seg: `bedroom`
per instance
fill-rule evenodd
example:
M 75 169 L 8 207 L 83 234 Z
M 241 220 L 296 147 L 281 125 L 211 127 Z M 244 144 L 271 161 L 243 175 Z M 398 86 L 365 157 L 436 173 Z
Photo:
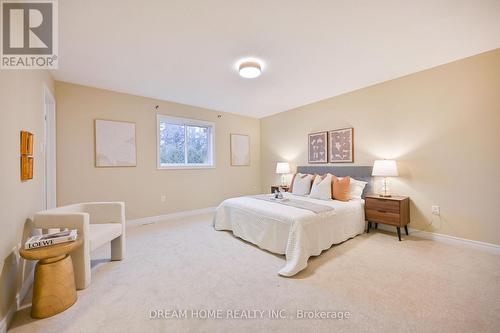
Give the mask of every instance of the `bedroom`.
M 308 2 L 144 1 L 139 9 L 133 1 L 64 1 L 56 2 L 53 51 L 58 61 L 56 68 L 0 68 L 1 208 L 0 332 L 149 331 L 383 331 L 498 332 L 500 325 L 500 232 L 498 223 L 500 190 L 500 3 L 496 1 L 369 2 L 321 1 L 313 5 Z M 72 302 L 64 309 L 36 303 L 44 289 L 34 271 L 36 263 L 23 248 L 27 239 L 42 229 L 78 228 L 80 240 L 66 243 L 77 248 L 71 254 L 73 273 Z M 68 216 L 77 216 L 89 229 L 74 227 Z M 36 318 L 36 310 L 56 312 L 43 319 Z M 273 190 L 281 187 L 285 199 L 274 200 Z M 97 222 L 104 215 L 117 216 L 111 221 Z M 352 184 L 361 184 L 361 194 L 354 194 Z M 88 202 L 113 203 L 92 207 Z

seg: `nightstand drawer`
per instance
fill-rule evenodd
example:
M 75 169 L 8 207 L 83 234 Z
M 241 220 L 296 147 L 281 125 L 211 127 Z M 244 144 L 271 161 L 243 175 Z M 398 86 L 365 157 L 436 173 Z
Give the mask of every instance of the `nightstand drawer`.
M 365 204 L 367 208 L 368 209 L 383 212 L 387 212 L 399 214 L 400 210 L 400 203 L 399 201 L 391 200 L 387 200 L 372 198 L 366 198 L 365 200 Z
M 399 225 L 400 223 L 400 215 L 401 214 L 388 211 L 382 211 L 373 209 L 369 209 L 367 208 L 365 213 L 366 215 L 366 219 L 374 222 L 378 222 L 388 224 Z

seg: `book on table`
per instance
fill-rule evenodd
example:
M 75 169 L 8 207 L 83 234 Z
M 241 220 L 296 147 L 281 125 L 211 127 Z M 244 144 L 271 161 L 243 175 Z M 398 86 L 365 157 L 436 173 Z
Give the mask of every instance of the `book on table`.
M 25 244 L 25 249 L 31 249 L 53 245 L 68 242 L 75 241 L 77 237 L 77 229 L 67 230 L 59 232 L 33 236 L 28 239 Z

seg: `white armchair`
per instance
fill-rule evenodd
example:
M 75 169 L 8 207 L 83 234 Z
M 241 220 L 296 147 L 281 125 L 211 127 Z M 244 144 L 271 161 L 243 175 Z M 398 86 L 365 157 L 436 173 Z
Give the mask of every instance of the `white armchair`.
M 34 227 L 44 229 L 77 229 L 79 237 L 83 238 L 83 245 L 71 254 L 74 269 L 76 289 L 84 289 L 90 285 L 91 279 L 90 253 L 107 242 L 111 242 L 111 260 L 122 260 L 125 255 L 125 206 L 123 202 L 91 202 L 60 207 L 36 213 L 34 217 Z

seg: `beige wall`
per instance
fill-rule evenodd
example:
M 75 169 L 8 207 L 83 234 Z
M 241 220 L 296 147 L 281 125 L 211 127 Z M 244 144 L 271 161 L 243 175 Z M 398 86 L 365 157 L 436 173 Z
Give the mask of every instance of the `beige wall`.
M 0 75 L 0 150 L 1 154 L 0 173 L 0 221 L 1 225 L 0 238 L 0 321 L 5 317 L 9 309 L 15 302 L 15 297 L 21 284 L 26 275 L 31 269 L 31 265 L 23 260 L 18 260 L 16 246 L 21 242 L 23 234 L 29 232 L 29 228 L 25 228 L 25 220 L 35 212 L 44 208 L 44 195 L 43 191 L 44 171 L 44 157 L 42 148 L 44 133 L 44 125 L 43 90 L 44 84 L 53 92 L 53 81 L 51 76 L 47 71 L 39 70 L 1 70 Z M 34 149 L 34 179 L 26 182 L 20 182 L 20 130 L 26 130 L 34 133 L 35 142 Z
M 372 165 L 374 159 L 388 158 L 397 160 L 401 177 L 390 180 L 394 192 L 411 197 L 411 227 L 500 245 L 500 48 L 493 51 L 315 103 L 265 118 L 261 120 L 262 186 L 267 188 L 278 180 L 274 174 L 275 162 L 280 161 L 290 161 L 294 165 L 307 165 L 307 133 L 353 126 L 355 130 L 355 165 Z M 439 205 L 441 209 L 441 218 L 432 218 L 430 205 Z
M 224 199 L 233 196 L 256 193 L 260 191 L 260 122 L 256 119 L 189 106 L 61 82 L 56 82 L 57 120 L 57 187 L 58 205 L 87 201 L 126 201 L 127 219 L 131 219 L 215 206 Z M 216 122 L 215 150 L 215 159 L 216 167 L 212 169 L 157 170 L 156 165 L 156 114 L 155 105 L 160 105 L 158 113 L 175 116 Z M 137 167 L 121 168 L 94 168 L 94 122 L 96 118 L 136 122 Z M 251 167 L 231 167 L 229 153 L 230 133 L 250 134 L 251 140 Z M 159 197 L 166 194 L 166 202 L 162 203 Z

